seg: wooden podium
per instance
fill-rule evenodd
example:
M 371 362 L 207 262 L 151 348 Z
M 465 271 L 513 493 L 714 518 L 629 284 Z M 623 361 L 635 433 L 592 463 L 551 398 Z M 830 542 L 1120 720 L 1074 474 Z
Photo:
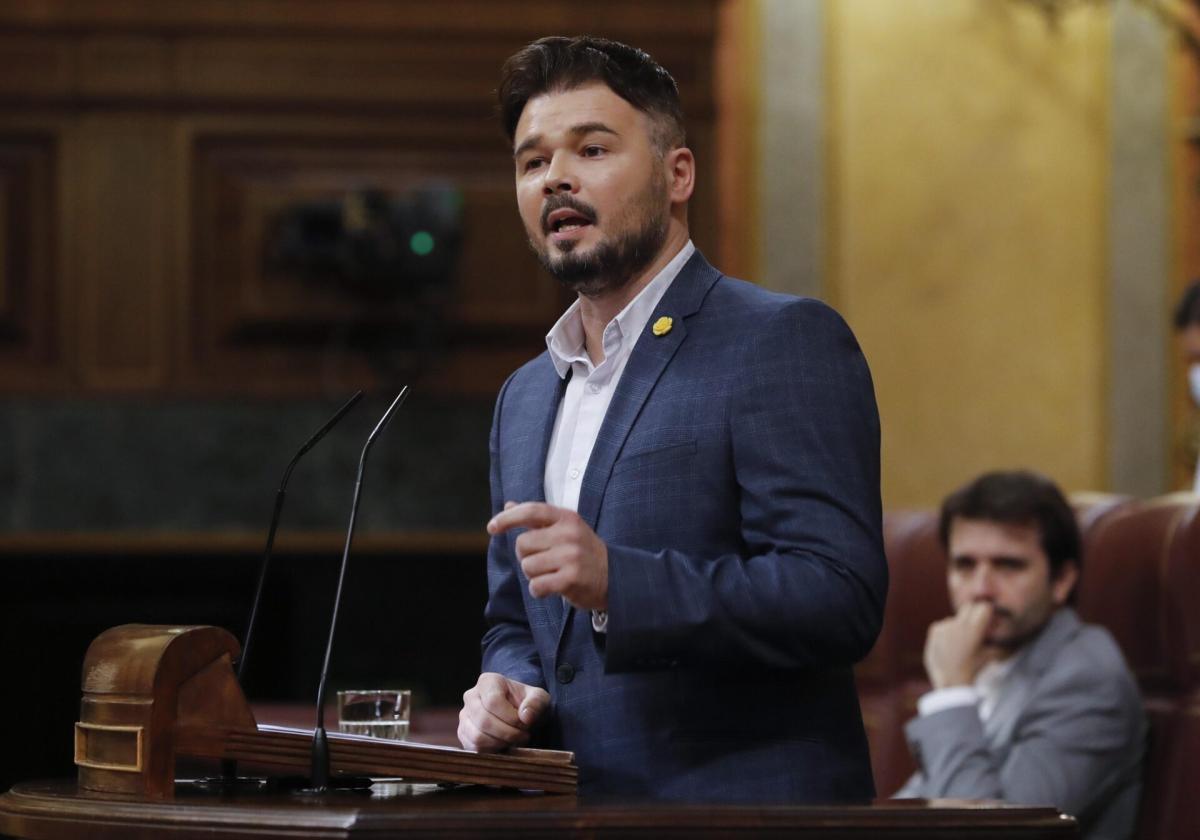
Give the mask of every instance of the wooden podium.
M 966 802 L 883 801 L 844 808 L 793 805 L 592 801 L 576 797 L 576 770 L 571 754 L 523 749 L 504 755 L 482 755 L 463 750 L 330 734 L 332 770 L 404 778 L 404 783 L 375 784 L 368 792 L 328 792 L 316 796 L 176 782 L 175 763 L 180 756 L 238 760 L 303 772 L 308 769 L 311 731 L 258 726 L 231 670 L 239 647 L 231 635 L 217 628 L 128 625 L 105 632 L 94 641 L 85 658 L 81 712 L 75 731 L 78 781 L 25 782 L 0 796 L 0 834 L 31 840 L 100 840 L 306 838 L 463 837 L 618 837 L 693 838 L 801 835 L 822 840 L 901 837 L 1048 840 L 1077 837 L 1077 824 L 1053 809 Z M 464 785 L 408 784 L 413 779 Z
M 527 794 L 476 787 L 401 794 L 386 798 L 333 794 L 311 799 L 286 796 L 240 795 L 225 797 L 189 794 L 184 787 L 172 801 L 136 801 L 78 790 L 72 781 L 20 784 L 0 797 L 0 834 L 33 840 L 191 840 L 218 837 L 226 840 L 330 838 L 536 838 L 545 837 L 748 838 L 801 836 L 813 840 L 887 840 L 891 838 L 934 840 L 1064 840 L 1078 837 L 1076 822 L 1048 808 L 1027 808 L 980 803 L 904 801 L 845 807 L 594 802 L 571 795 Z
M 75 760 L 80 790 L 161 800 L 173 797 L 178 757 L 232 760 L 304 774 L 310 766 L 313 731 L 258 725 L 231 668 L 239 645 L 229 632 L 211 626 L 171 627 L 133 624 L 113 628 L 96 637 L 84 659 L 80 720 L 75 727 Z M 328 735 L 331 772 L 448 783 L 472 784 L 573 794 L 578 774 L 570 752 L 520 749 L 501 754 L 484 754 L 452 748 L 334 733 Z

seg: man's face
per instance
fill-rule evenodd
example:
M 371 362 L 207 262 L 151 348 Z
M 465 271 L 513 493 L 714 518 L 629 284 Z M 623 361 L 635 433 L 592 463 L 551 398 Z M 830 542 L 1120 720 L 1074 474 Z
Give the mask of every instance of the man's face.
M 950 558 L 947 577 L 951 601 L 956 611 L 968 603 L 983 601 L 993 605 L 993 616 L 985 635 L 985 643 L 1011 652 L 1031 639 L 1043 626 L 1057 607 L 1065 603 L 1077 578 L 1077 567 L 1072 563 L 1064 564 L 1057 578 L 1051 579 L 1049 562 L 1040 543 L 1040 529 L 1035 525 L 1022 525 L 957 517 L 951 521 L 948 544 Z
M 650 118 L 600 83 L 571 90 L 546 93 L 527 102 L 516 127 L 514 157 L 518 208 L 532 248 L 545 268 L 572 289 L 591 296 L 619 288 L 655 259 L 667 238 L 670 204 L 664 158 L 653 146 Z
M 1180 334 L 1180 345 L 1184 357 L 1185 363 L 1189 365 L 1193 364 L 1200 363 L 1200 324 L 1193 323 L 1188 325 Z

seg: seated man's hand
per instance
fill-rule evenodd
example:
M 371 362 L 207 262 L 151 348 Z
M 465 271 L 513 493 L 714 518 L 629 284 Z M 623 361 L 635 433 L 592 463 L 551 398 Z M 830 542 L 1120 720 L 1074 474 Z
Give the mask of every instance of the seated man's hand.
M 550 696 L 544 689 L 511 680 L 497 673 L 485 673 L 480 675 L 476 685 L 464 693 L 457 734 L 463 748 L 480 752 L 499 752 L 511 746 L 521 746 L 528 742 L 530 730 L 549 706 Z
M 934 689 L 971 685 L 981 667 L 996 656 L 996 651 L 984 644 L 985 636 L 993 615 L 993 605 L 987 602 L 979 601 L 964 604 L 954 616 L 934 623 L 929 627 L 924 652 L 924 662 L 927 673 Z

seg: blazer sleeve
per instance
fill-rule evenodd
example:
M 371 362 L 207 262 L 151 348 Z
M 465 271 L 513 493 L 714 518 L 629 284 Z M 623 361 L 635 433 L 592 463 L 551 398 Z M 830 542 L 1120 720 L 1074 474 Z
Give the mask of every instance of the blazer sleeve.
M 793 300 L 778 308 L 731 352 L 732 376 L 737 380 L 725 406 L 738 494 L 742 552 L 716 557 L 694 557 L 669 549 L 651 551 L 609 544 L 609 618 L 606 651 L 607 671 L 646 670 L 669 664 L 728 667 L 808 668 L 850 664 L 868 653 L 879 631 L 886 596 L 887 570 L 882 546 L 879 486 L 879 423 L 871 379 L 863 354 L 848 327 L 832 309 L 815 300 Z
M 1051 806 L 1078 816 L 1087 815 L 1128 781 L 1128 775 L 1138 771 L 1143 737 L 1140 703 L 1131 680 L 1090 656 L 1076 654 L 1061 658 L 1041 677 L 1015 727 L 1011 741 L 1002 748 L 990 747 L 975 705 L 955 707 L 909 721 L 905 731 L 923 777 L 919 795 L 937 797 L 998 799 L 1016 804 Z
M 511 542 L 500 536 L 491 538 L 488 549 L 487 568 L 488 599 L 485 609 L 487 628 L 482 640 L 482 671 L 499 673 L 509 678 L 528 685 L 545 687 L 542 667 L 524 606 L 522 585 L 516 573 L 516 564 L 509 549 Z M 505 395 L 512 377 L 503 386 L 497 401 L 489 441 L 491 502 L 493 516 L 503 507 L 499 439 Z

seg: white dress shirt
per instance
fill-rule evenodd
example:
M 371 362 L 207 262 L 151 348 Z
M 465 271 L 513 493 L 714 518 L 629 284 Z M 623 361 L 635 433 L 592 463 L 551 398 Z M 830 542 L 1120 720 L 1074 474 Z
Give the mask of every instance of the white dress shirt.
M 948 708 L 969 705 L 977 705 L 980 720 L 985 723 L 994 711 L 1006 678 L 1012 668 L 1015 656 L 1006 660 L 991 662 L 981 668 L 972 684 L 968 686 L 952 686 L 930 691 L 918 698 L 918 714 L 923 717 Z
M 546 461 L 544 488 L 546 502 L 555 506 L 577 510 L 582 482 L 599 430 L 633 348 L 645 329 L 654 310 L 681 269 L 696 250 L 690 239 L 674 258 L 606 325 L 602 335 L 603 361 L 593 366 L 587 351 L 579 301 L 574 301 L 545 337 L 549 355 L 560 377 L 571 376 L 557 413 Z M 607 613 L 593 611 L 593 628 L 604 633 L 607 623 Z

